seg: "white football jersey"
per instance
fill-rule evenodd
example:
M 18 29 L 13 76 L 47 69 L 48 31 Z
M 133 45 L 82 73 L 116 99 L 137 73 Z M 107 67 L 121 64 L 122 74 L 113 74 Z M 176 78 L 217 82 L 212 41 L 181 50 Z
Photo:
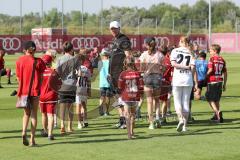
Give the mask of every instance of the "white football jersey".
M 172 86 L 193 86 L 193 75 L 191 70 L 189 69 L 181 69 L 174 67 L 172 82 Z M 177 63 L 182 65 L 185 66 L 195 65 L 195 61 L 192 55 L 188 49 L 184 47 L 180 47 L 175 49 L 171 52 L 170 60 L 172 61 L 176 61 Z

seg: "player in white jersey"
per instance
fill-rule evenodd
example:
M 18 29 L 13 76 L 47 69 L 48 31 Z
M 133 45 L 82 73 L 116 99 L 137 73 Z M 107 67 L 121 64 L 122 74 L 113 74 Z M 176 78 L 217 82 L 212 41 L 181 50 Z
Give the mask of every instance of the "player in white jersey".
M 174 100 L 174 104 L 176 112 L 178 116 L 179 122 L 177 128 L 177 132 L 186 131 L 186 127 L 189 114 L 189 104 L 191 92 L 193 85 L 193 77 L 194 79 L 195 85 L 195 89 L 199 88 L 198 87 L 197 84 L 197 77 L 195 69 L 195 61 L 190 51 L 188 46 L 189 46 L 190 41 L 188 37 L 181 37 L 179 43 L 179 48 L 174 49 L 171 53 L 171 58 L 170 56 L 171 63 L 174 68 L 172 82 L 172 89 Z

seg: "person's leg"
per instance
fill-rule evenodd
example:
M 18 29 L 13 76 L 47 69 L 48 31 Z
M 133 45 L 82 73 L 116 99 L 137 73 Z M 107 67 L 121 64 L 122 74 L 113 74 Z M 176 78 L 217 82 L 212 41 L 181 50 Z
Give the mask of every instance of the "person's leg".
M 48 132 L 48 120 L 47 113 L 42 113 L 42 122 L 43 132 L 46 133 Z
M 168 93 L 167 104 L 167 113 L 171 114 L 171 101 L 172 93 L 170 93 L 172 92 Z
M 48 103 L 47 110 L 48 124 L 48 139 L 50 140 L 54 140 L 53 134 L 54 120 L 54 116 L 56 104 L 54 103 L 50 103 L 49 105 Z
M 154 126 L 153 119 L 154 121 L 153 116 L 153 100 L 152 89 L 148 87 L 144 86 L 144 91 L 146 95 L 147 103 L 147 108 L 149 121 L 150 125 L 149 124 L 149 129 L 154 129 Z
M 137 105 L 136 112 L 136 117 L 137 119 L 141 118 L 141 107 L 143 103 L 144 98 L 144 94 L 142 94 L 140 98 L 140 100 Z
M 32 110 L 31 113 L 31 134 L 30 143 L 31 145 L 35 145 L 35 134 L 37 126 L 37 116 L 38 110 L 39 98 L 37 97 L 33 97 L 31 100 L 32 109 L 30 110 Z
M 182 102 L 183 106 L 182 111 L 184 126 L 183 127 L 183 131 L 187 131 L 186 130 L 188 119 L 190 112 L 190 100 L 191 102 L 190 98 L 192 90 L 192 89 L 191 85 L 189 88 L 189 86 L 185 86 L 184 88 L 183 86 Z
M 60 110 L 60 119 L 61 123 L 60 126 L 61 130 L 61 133 L 65 133 L 65 115 L 67 104 L 65 103 L 61 103 L 59 104 L 60 108 L 59 106 Z
M 81 102 L 82 106 L 82 113 L 84 125 L 86 128 L 88 126 L 87 117 L 87 102 L 85 101 L 83 101 Z
M 47 132 L 48 128 L 47 127 L 48 122 L 47 117 L 47 104 L 45 103 L 40 103 L 39 106 L 40 104 L 40 109 L 42 114 L 40 115 L 42 115 L 41 118 L 42 126 L 41 135 L 42 137 L 46 137 L 47 135 L 48 130 Z
M 106 96 L 105 99 L 105 105 L 104 114 L 105 112 L 108 116 L 109 115 L 109 111 L 110 101 L 110 97 Z
M 22 134 L 23 144 L 26 146 L 30 145 L 29 144 L 28 140 L 27 139 L 27 130 L 30 117 L 31 113 L 31 110 L 28 108 L 24 108 L 24 112 L 22 122 Z
M 130 128 L 131 134 L 131 138 L 134 138 L 134 134 L 135 120 L 136 106 L 132 106 L 134 107 L 131 107 L 130 118 L 131 122 L 130 120 Z
M 73 118 L 73 104 L 71 103 L 67 103 L 68 118 L 68 132 L 72 132 L 73 130 L 72 126 Z
M 53 130 L 54 122 L 54 118 L 53 114 L 49 113 L 47 114 L 48 120 L 48 137 L 51 138 L 49 137 L 53 136 Z
M 8 68 L 6 70 L 7 80 L 8 78 L 8 83 L 6 84 L 11 84 L 11 70 L 12 69 Z
M 124 108 L 126 121 L 126 125 L 127 129 L 128 139 L 131 139 L 131 132 L 130 123 L 131 123 L 130 120 L 131 122 L 130 117 L 130 109 L 128 105 L 125 105 Z
M 167 100 L 162 100 L 162 106 L 161 110 L 162 114 L 162 122 L 165 123 L 166 123 L 166 119 L 167 107 Z
M 182 103 L 182 93 L 183 87 L 177 86 L 173 86 L 173 91 L 172 89 L 173 94 L 174 104 L 175 110 L 177 114 L 179 122 L 177 127 L 177 131 L 180 132 L 182 131 L 182 128 L 184 124 L 183 120 L 182 107 L 183 106 Z

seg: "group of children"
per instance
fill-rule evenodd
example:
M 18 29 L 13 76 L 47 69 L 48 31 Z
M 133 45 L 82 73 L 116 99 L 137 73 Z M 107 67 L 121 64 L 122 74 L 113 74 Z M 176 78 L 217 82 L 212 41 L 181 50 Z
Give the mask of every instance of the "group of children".
M 155 39 L 151 38 L 146 40 L 147 49 L 149 49 L 140 56 L 131 51 L 125 51 L 126 57 L 124 61 L 124 69 L 121 73 L 118 80 L 118 85 L 119 95 L 113 95 L 112 91 L 111 78 L 109 74 L 109 58 L 110 52 L 107 48 L 103 48 L 100 54 L 100 58 L 98 62 L 100 97 L 99 116 L 109 116 L 110 98 L 113 96 L 120 101 L 122 105 L 123 115 L 120 115 L 120 128 L 127 128 L 129 139 L 135 138 L 134 133 L 135 117 L 140 117 L 140 111 L 145 92 L 147 103 L 147 107 L 149 123 L 149 129 L 153 129 L 162 125 L 166 120 L 167 109 L 169 106 L 172 88 L 171 87 L 174 70 L 179 69 L 179 74 L 183 73 L 188 73 L 188 69 L 193 69 L 187 64 L 184 66 L 180 66 L 181 57 L 176 54 L 181 51 L 175 50 L 173 52 L 176 56 L 171 55 L 172 50 L 165 46 L 156 52 L 156 48 L 152 44 Z M 89 63 L 88 55 L 86 50 L 81 50 L 79 54 L 80 58 L 78 60 L 80 65 L 74 65 L 70 73 L 65 77 L 61 77 L 63 83 L 68 83 L 72 80 L 77 82 L 71 82 L 73 89 L 75 93 L 71 93 L 72 89 L 68 90 L 64 90 L 62 85 L 57 93 L 49 82 L 54 72 L 62 72 L 58 69 L 65 63 L 73 58 L 73 48 L 71 44 L 67 44 L 63 47 L 65 50 L 65 57 L 60 57 L 57 61 L 57 65 L 55 69 L 52 65 L 56 55 L 56 51 L 52 50 L 48 50 L 42 59 L 46 66 L 43 76 L 40 98 L 40 107 L 42 114 L 42 128 L 41 135 L 48 138 L 50 140 L 54 140 L 53 129 L 56 122 L 56 106 L 59 101 L 60 105 L 59 109 L 61 121 L 61 134 L 66 133 L 65 126 L 65 111 L 67 108 L 69 116 L 67 132 L 73 132 L 72 122 L 73 118 L 72 104 L 76 102 L 76 112 L 78 119 L 78 128 L 88 127 L 87 116 L 87 100 L 91 95 L 91 82 L 92 72 Z M 225 61 L 219 55 L 221 46 L 215 45 L 210 46 L 210 62 L 206 61 L 206 53 L 203 51 L 195 52 L 195 61 L 191 61 L 191 65 L 195 66 L 198 79 L 194 82 L 197 83 L 194 94 L 197 99 L 202 99 L 201 94 L 202 88 L 208 85 L 206 97 L 210 105 L 214 111 L 214 117 L 211 119 L 223 122 L 222 114 L 219 103 L 222 89 L 222 82 L 225 90 L 227 78 Z M 179 124 L 176 131 L 186 131 L 186 121 L 189 115 L 179 114 Z M 177 98 L 174 99 L 175 109 L 182 110 L 181 105 L 176 108 Z M 174 95 L 177 95 L 179 87 L 177 89 L 174 85 Z M 186 56 L 186 63 L 189 63 L 188 56 Z M 160 100 L 162 104 L 162 108 L 160 111 Z M 156 114 L 154 119 L 154 109 Z M 217 89 L 217 95 L 214 93 Z M 187 114 L 190 114 L 188 110 L 187 108 Z M 186 102 L 190 104 L 190 100 Z

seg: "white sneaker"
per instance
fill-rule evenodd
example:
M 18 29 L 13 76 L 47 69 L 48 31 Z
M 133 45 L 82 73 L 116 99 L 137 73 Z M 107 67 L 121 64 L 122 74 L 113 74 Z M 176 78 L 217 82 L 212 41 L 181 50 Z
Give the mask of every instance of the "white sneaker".
M 183 125 L 182 132 L 186 132 L 187 130 L 188 129 L 184 126 Z
M 181 121 L 178 123 L 177 129 L 176 127 L 177 132 L 181 132 L 183 128 L 184 123 Z
M 151 129 L 155 129 L 154 123 L 150 123 L 149 128 L 149 129 L 153 130 Z
M 80 123 L 78 123 L 78 129 L 82 129 L 83 127 L 84 126 Z

